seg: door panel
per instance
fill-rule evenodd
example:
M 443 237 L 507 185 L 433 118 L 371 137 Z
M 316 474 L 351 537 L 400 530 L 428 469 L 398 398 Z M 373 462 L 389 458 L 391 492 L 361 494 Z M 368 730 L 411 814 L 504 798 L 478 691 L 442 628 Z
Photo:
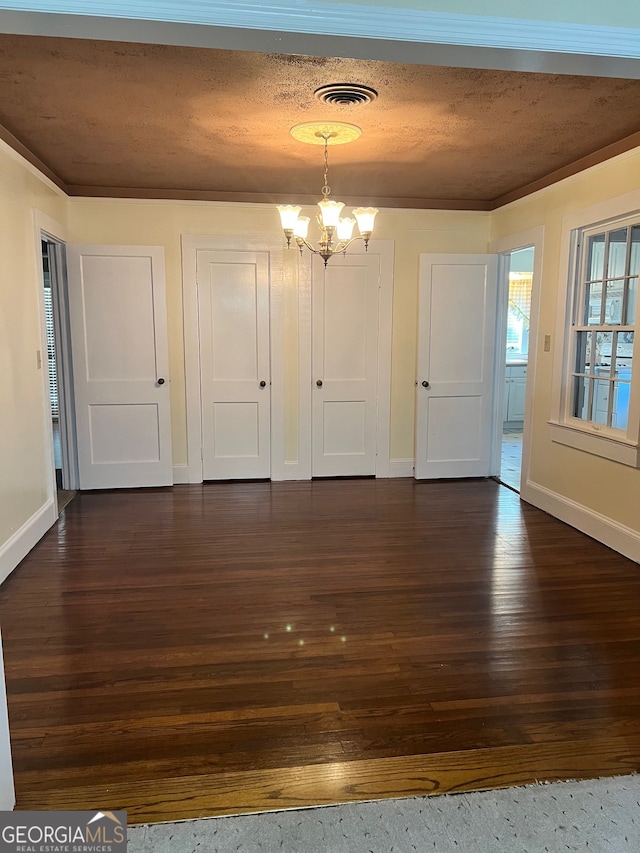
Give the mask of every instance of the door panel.
M 118 488 L 169 485 L 173 483 L 163 249 L 157 247 L 71 246 L 67 247 L 69 300 L 77 430 L 80 489 Z
M 325 401 L 323 405 L 323 414 L 324 452 L 329 455 L 336 455 L 347 454 L 365 456 L 367 448 L 366 419 L 367 414 L 365 401 Z
M 213 418 L 214 424 L 213 433 L 215 437 L 215 455 L 217 459 L 230 458 L 257 458 L 259 451 L 259 407 L 257 402 L 213 402 Z
M 323 354 L 323 365 L 322 372 L 325 380 L 349 381 L 367 381 L 367 357 L 372 337 L 367 335 L 367 324 L 370 320 L 371 309 L 368 298 L 371 287 L 367 268 L 346 269 L 340 268 L 329 272 L 324 282 Z M 377 289 L 377 281 L 372 285 Z
M 379 255 L 353 255 L 332 259 L 326 270 L 320 258 L 314 258 L 312 289 L 313 339 L 312 433 L 312 476 L 359 476 L 375 474 L 376 468 L 378 321 L 380 270 Z
M 447 463 L 453 459 L 462 460 L 462 452 L 466 454 L 465 461 L 474 461 L 478 459 L 480 452 L 481 421 L 482 413 L 481 398 L 476 396 L 448 397 L 429 396 L 427 400 L 427 418 L 436 423 L 446 424 L 448 429 L 433 430 L 430 436 L 427 461 Z
M 151 272 L 151 259 L 147 257 L 94 257 L 84 255 L 82 259 L 82 290 L 86 328 L 92 331 L 86 342 L 86 371 L 88 381 L 154 380 L 156 376 L 155 324 L 153 306 L 155 285 Z
M 197 252 L 197 270 L 202 412 L 203 479 L 241 479 L 268 478 L 270 474 L 269 291 L 269 257 L 267 252 L 218 250 Z
M 155 462 L 160 461 L 160 444 L 158 430 L 158 405 L 153 403 L 139 404 L 125 404 L 112 403 L 108 404 L 89 405 L 89 412 L 92 449 L 92 460 L 94 464 Z M 126 435 L 126 441 L 121 439 Z
M 488 476 L 490 472 L 491 437 L 497 291 L 497 261 L 492 255 L 421 255 L 420 271 L 418 365 L 416 412 L 416 478 Z

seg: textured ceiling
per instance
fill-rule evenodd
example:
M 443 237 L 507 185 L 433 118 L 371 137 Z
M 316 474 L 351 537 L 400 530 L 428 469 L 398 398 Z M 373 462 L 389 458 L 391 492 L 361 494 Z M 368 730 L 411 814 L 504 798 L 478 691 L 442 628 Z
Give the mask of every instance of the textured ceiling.
M 382 62 L 0 34 L 0 120 L 8 140 L 19 143 L 44 164 L 71 194 L 120 195 L 260 201 L 316 201 L 322 182 L 322 149 L 292 140 L 289 131 L 294 124 L 317 119 L 358 123 L 363 132 L 359 141 L 330 149 L 330 181 L 334 195 L 350 203 L 372 202 L 382 206 L 488 208 L 546 182 L 553 172 L 558 177 L 640 143 L 640 81 L 411 65 Z M 358 106 L 331 106 L 316 100 L 314 90 L 325 84 L 349 82 L 374 87 L 380 95 L 374 103 Z

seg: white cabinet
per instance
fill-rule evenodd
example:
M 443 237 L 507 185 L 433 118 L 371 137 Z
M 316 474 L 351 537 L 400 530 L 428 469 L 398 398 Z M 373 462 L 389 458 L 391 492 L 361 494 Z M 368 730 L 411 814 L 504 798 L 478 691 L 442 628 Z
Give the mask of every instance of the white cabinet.
M 615 379 L 613 383 L 608 380 L 611 375 L 610 370 L 596 367 L 596 375 L 603 378 L 595 378 L 593 392 L 593 422 L 607 425 L 609 400 L 613 388 L 613 398 L 611 412 L 611 426 L 623 429 L 627 428 L 628 419 L 629 397 L 630 386 L 627 382 L 618 380 L 629 380 L 631 376 L 631 369 L 625 364 L 615 371 Z
M 503 415 L 503 422 L 510 424 L 518 424 L 523 423 L 525 407 L 527 365 L 507 365 L 505 376 L 504 410 Z

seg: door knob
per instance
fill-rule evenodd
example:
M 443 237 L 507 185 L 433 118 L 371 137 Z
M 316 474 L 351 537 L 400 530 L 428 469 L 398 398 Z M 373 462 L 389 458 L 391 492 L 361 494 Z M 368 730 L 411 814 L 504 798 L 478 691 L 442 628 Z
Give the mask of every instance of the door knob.
M 316 381 L 316 385 L 319 387 L 322 387 L 323 385 L 323 381 L 319 379 L 319 380 Z
M 261 382 L 260 380 L 259 386 L 262 388 L 266 387 L 266 381 L 262 380 Z
M 157 380 L 157 384 L 159 385 L 163 385 L 165 383 L 165 379 L 163 378 L 158 378 Z
M 426 380 L 425 380 L 421 383 L 424 388 L 428 388 L 429 386 L 429 382 Z

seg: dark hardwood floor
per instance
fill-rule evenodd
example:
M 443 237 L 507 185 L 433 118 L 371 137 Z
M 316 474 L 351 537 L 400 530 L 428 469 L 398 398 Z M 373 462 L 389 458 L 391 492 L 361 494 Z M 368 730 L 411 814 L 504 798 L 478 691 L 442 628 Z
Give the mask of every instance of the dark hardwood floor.
M 143 491 L 79 494 L 49 533 L 0 589 L 0 615 L 5 653 L 18 808 L 126 808 L 131 823 L 365 799 L 496 787 L 542 780 L 592 777 L 640 771 L 640 567 L 518 499 L 518 495 L 492 481 L 414 483 L 410 480 L 343 480 L 294 483 L 212 484 Z

